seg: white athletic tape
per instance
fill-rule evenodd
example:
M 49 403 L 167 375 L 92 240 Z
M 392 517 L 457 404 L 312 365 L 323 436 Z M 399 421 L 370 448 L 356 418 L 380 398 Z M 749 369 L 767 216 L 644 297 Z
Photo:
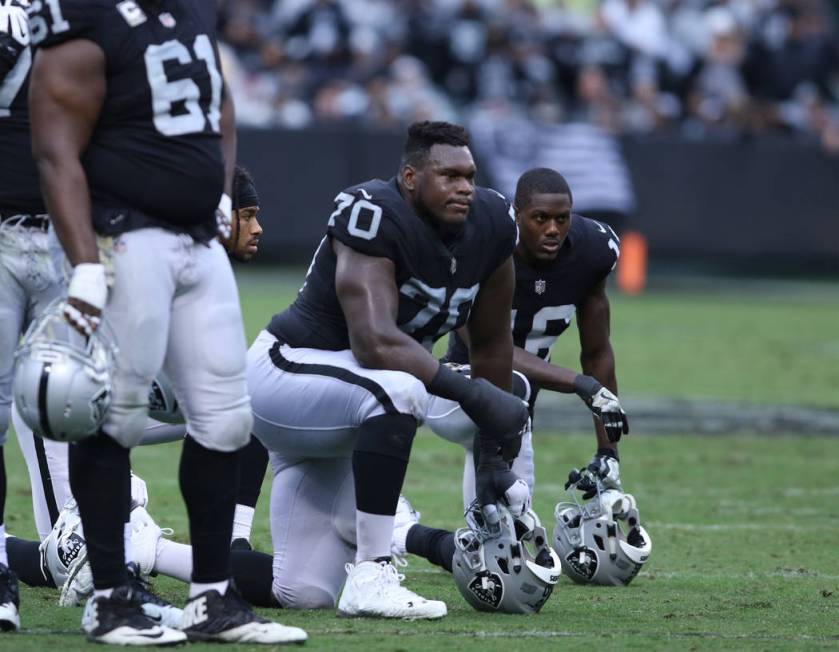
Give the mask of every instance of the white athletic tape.
M 107 283 L 105 265 L 98 263 L 80 263 L 73 268 L 68 290 L 68 297 L 80 300 L 101 311 L 104 307 L 107 299 Z

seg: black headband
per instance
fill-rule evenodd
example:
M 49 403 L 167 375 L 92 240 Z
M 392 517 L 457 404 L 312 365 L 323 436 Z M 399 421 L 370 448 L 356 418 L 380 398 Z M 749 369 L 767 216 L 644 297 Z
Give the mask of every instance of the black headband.
M 238 210 L 245 207 L 259 206 L 259 197 L 254 183 L 250 180 L 243 180 L 237 183 L 234 191 L 233 204 L 234 209 Z

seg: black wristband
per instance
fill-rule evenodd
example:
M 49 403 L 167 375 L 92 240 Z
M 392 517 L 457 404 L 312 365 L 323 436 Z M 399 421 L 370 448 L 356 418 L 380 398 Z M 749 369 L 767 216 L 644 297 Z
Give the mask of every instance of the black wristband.
M 578 374 L 574 379 L 573 384 L 575 392 L 584 400 L 589 400 L 604 386 L 592 377 L 582 374 Z
M 603 456 L 614 459 L 619 462 L 620 461 L 618 451 L 617 449 L 603 447 L 599 447 L 596 454 L 598 456 Z
M 444 364 L 440 364 L 438 369 L 434 377 L 429 384 L 428 390 L 431 394 L 455 401 L 462 404 L 474 396 L 475 388 L 474 383 L 469 379 L 453 370 Z

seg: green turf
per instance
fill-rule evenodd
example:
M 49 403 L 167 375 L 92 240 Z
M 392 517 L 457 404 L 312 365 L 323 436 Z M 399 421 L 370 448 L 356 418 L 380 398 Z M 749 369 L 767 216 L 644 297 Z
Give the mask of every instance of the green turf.
M 540 615 L 528 618 L 477 614 L 462 601 L 449 576 L 416 559 L 407 568 L 407 584 L 420 593 L 447 601 L 450 616 L 437 624 L 338 620 L 332 612 L 272 613 L 283 621 L 305 627 L 312 637 L 307 649 L 380 651 L 472 649 L 493 650 L 575 649 L 748 649 L 818 649 L 839 647 L 839 561 L 836 540 L 839 529 L 839 458 L 836 438 L 721 436 L 705 438 L 675 434 L 652 437 L 633 436 L 623 444 L 622 473 L 625 485 L 638 498 L 641 515 L 654 541 L 651 562 L 627 589 L 577 587 L 564 578 Z M 700 396 L 838 407 L 839 308 L 822 297 L 803 294 L 791 298 L 745 292 L 717 297 L 705 294 L 654 293 L 634 299 L 613 298 L 613 328 L 622 391 L 652 396 Z M 416 442 L 405 490 L 430 526 L 455 527 L 461 524 L 459 504 L 461 457 L 456 449 L 422 430 Z M 81 609 L 58 609 L 54 591 L 24 589 L 22 615 L 27 633 L 0 637 L 0 650 L 85 649 L 77 630 Z M 537 431 L 537 511 L 548 525 L 568 467 L 581 464 L 592 453 L 592 435 Z M 162 525 L 174 527 L 177 540 L 186 540 L 186 518 L 177 486 L 178 446 L 141 447 L 133 455 L 134 469 L 148 481 L 152 512 Z M 264 274 L 245 274 L 242 292 L 248 333 L 251 340 L 272 313 L 291 299 L 300 279 L 300 273 Z M 34 538 L 27 476 L 16 443 L 6 447 L 9 472 L 8 530 Z M 256 519 L 254 541 L 259 549 L 270 550 L 266 480 Z M 173 580 L 157 579 L 157 588 L 170 599 L 183 601 L 184 587 Z M 558 357 L 572 364 L 575 355 L 568 335 Z

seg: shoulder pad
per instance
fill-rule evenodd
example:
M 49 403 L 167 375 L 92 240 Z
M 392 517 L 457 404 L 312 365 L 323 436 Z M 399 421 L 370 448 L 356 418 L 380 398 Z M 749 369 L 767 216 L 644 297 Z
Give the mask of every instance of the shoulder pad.
M 32 43 L 36 47 L 48 48 L 70 40 L 79 39 L 95 40 L 97 22 L 100 13 L 104 8 L 99 0 L 32 0 L 28 9 Z

